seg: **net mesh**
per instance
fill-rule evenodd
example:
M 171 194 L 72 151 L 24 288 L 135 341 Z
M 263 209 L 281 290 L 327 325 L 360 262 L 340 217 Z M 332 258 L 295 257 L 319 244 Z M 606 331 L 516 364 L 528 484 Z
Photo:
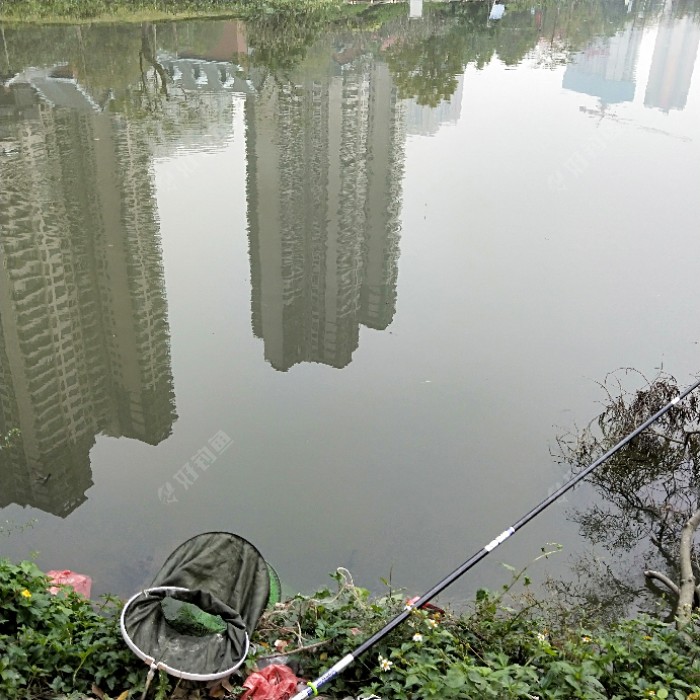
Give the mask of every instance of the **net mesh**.
M 183 677 L 209 680 L 229 675 L 244 661 L 248 646 L 248 640 L 270 598 L 271 571 L 257 549 L 244 539 L 229 533 L 214 532 L 196 536 L 179 546 L 168 558 L 154 579 L 152 587 L 133 597 L 124 608 L 122 615 L 122 634 L 133 652 L 145 660 L 163 664 L 167 672 Z
M 166 622 L 178 632 L 182 634 L 201 637 L 213 634 L 222 634 L 227 630 L 227 625 L 220 615 L 213 615 L 203 610 L 196 605 L 175 599 L 171 596 L 167 596 L 161 600 L 160 606 Z

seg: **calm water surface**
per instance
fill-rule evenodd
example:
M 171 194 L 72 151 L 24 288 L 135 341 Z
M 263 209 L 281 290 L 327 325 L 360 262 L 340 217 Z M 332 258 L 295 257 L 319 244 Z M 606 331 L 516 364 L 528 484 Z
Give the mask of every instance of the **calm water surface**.
M 90 573 L 97 592 L 130 593 L 150 580 L 170 550 L 193 534 L 216 528 L 240 533 L 257 545 L 291 590 L 312 590 L 338 565 L 348 566 L 360 584 L 379 589 L 382 576 L 417 592 L 430 586 L 544 497 L 566 472 L 551 455 L 557 436 L 595 417 L 603 395 L 597 383 L 618 367 L 633 367 L 652 377 L 661 366 L 685 385 L 698 370 L 700 110 L 699 3 L 590 2 L 510 5 L 500 23 L 488 22 L 486 3 L 426 5 L 420 14 L 416 4 L 379 6 L 333 28 L 223 22 L 2 29 L 0 78 L 0 432 L 21 431 L 0 457 L 0 554 L 21 558 L 35 551 L 40 566 Z M 455 597 L 504 579 L 500 562 L 527 563 L 553 539 L 566 546 L 552 570 L 558 574 L 587 546 L 569 517 L 571 505 L 591 495 L 578 490 L 512 539 L 451 591 Z

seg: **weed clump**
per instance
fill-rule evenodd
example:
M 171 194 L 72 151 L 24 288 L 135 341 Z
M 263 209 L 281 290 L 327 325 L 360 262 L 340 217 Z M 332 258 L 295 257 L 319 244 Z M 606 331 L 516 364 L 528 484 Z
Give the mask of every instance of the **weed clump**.
M 480 590 L 468 610 L 456 613 L 435 608 L 414 609 L 409 617 L 348 668 L 323 693 L 335 697 L 378 695 L 382 699 L 411 700 L 473 698 L 520 698 L 598 700 L 613 698 L 671 698 L 675 700 L 700 700 L 700 638 L 695 623 L 682 634 L 672 625 L 644 615 L 606 625 L 572 628 L 567 626 L 568 615 L 529 595 L 511 596 L 513 582 L 529 583 L 521 571 L 499 592 Z M 0 697 L 21 700 L 141 697 L 146 668 L 123 644 L 117 623 L 122 603 L 109 597 L 99 607 L 68 589 L 49 594 L 49 579 L 32 563 L 0 560 Z M 368 590 L 355 585 L 345 569 L 335 573 L 336 589 L 325 587 L 309 596 L 298 594 L 266 611 L 254 633 L 246 671 L 271 663 L 287 664 L 303 679 L 314 679 L 391 619 L 406 606 L 406 594 L 390 588 L 384 595 L 372 596 Z M 203 697 L 211 691 L 181 683 L 173 696 L 175 681 L 163 675 L 148 695 L 158 699 Z M 242 675 L 225 684 L 232 698 L 241 692 Z

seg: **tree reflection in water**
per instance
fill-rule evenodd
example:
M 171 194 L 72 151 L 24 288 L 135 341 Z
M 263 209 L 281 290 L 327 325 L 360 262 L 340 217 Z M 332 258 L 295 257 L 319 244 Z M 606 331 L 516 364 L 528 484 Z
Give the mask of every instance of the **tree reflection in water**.
M 614 555 L 603 562 L 590 554 L 580 560 L 575 569 L 579 575 L 579 582 L 565 588 L 570 594 L 583 598 L 590 607 L 617 614 L 634 604 L 647 608 L 654 597 L 647 593 L 661 593 L 655 582 L 660 576 L 650 576 L 646 596 L 642 576 L 644 569 L 662 569 L 663 577 L 679 580 L 679 544 L 683 528 L 700 506 L 700 401 L 695 393 L 690 395 L 597 469 L 588 479 L 599 496 L 589 506 L 574 511 L 572 516 L 584 536 Z M 640 375 L 631 369 L 611 374 L 602 385 L 606 395 L 605 410 L 585 431 L 559 438 L 560 456 L 575 474 L 632 431 L 642 422 L 678 395 L 678 384 L 672 376 L 663 373 L 646 383 L 646 387 L 632 392 L 625 389 L 625 382 Z M 692 567 L 695 577 L 700 570 L 693 561 Z

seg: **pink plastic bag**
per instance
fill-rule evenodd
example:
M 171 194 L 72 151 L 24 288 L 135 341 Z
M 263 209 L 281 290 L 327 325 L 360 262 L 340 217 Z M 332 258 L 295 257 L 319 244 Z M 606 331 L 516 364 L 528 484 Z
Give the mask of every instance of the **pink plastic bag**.
M 77 593 L 81 594 L 87 598 L 90 598 L 92 580 L 89 576 L 81 574 L 68 570 L 58 571 L 52 570 L 45 573 L 52 582 L 59 585 L 66 585 L 72 587 Z M 48 591 L 54 595 L 60 590 L 57 586 L 51 586 Z
M 288 666 L 273 664 L 251 674 L 244 682 L 242 686 L 246 689 L 239 700 L 288 700 L 296 691 L 299 680 Z

